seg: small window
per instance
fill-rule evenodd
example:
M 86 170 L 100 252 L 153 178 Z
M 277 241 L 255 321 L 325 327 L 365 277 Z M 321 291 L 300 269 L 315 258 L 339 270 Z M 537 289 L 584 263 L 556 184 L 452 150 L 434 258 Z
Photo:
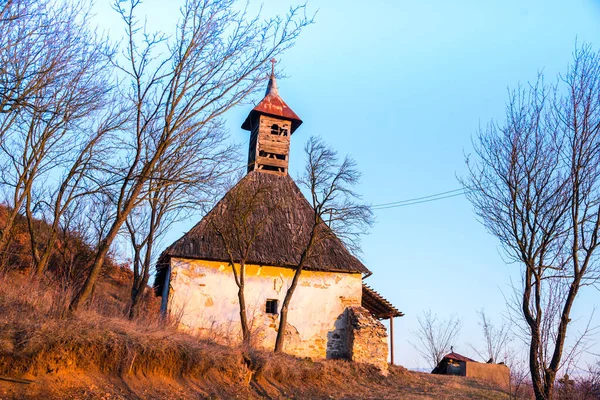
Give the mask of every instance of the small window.
M 271 133 L 272 135 L 285 136 L 287 137 L 288 135 L 288 129 L 278 126 L 280 125 L 274 124 L 271 127 Z
M 259 168 L 260 169 L 268 171 L 280 172 L 285 173 L 285 168 L 268 165 L 260 165 Z
M 274 299 L 268 299 L 266 302 L 266 313 L 271 314 L 277 314 L 278 312 L 278 300 Z
M 274 153 L 266 152 L 262 150 L 259 150 L 259 156 L 273 159 L 284 160 L 286 159 L 286 156 L 282 154 L 278 154 Z

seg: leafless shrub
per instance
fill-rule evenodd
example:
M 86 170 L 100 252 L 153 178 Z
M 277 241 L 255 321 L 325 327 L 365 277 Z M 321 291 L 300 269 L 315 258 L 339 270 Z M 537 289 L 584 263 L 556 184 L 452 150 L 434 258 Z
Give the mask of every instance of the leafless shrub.
M 431 310 L 427 310 L 421 315 L 417 317 L 419 328 L 410 332 L 415 339 L 415 343 L 411 343 L 414 348 L 422 355 L 432 369 L 436 367 L 445 355 L 450 352 L 460 333 L 462 322 L 458 316 L 454 315 L 446 320 L 439 319 L 437 315 L 432 313 Z
M 577 379 L 577 387 L 580 394 L 584 399 L 596 399 L 600 398 L 600 361 L 597 361 L 595 364 L 589 365 L 587 370 L 583 376 Z
M 482 309 L 477 312 L 479 321 L 478 322 L 482 330 L 485 346 L 484 348 L 478 348 L 470 344 L 469 345 L 477 354 L 483 362 L 493 363 L 504 362 L 508 350 L 508 346 L 512 339 L 510 328 L 508 321 L 503 319 L 501 325 L 494 325 Z

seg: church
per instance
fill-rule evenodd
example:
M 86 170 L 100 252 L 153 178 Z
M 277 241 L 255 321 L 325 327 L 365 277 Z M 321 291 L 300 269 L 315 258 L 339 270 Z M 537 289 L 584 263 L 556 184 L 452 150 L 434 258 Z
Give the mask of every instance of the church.
M 245 278 L 244 288 L 246 308 L 255 345 L 273 350 L 277 333 L 280 308 L 301 256 L 301 250 L 309 238 L 313 208 L 288 173 L 290 139 L 303 122 L 280 97 L 275 76 L 272 71 L 265 96 L 250 112 L 240 128 L 250 132 L 247 174 L 223 197 L 207 215 L 182 237 L 167 248 L 159 257 L 154 288 L 157 295 L 162 297 L 161 312 L 176 320 L 180 329 L 227 344 L 240 344 L 241 338 L 237 279 L 231 265 L 231 255 L 223 244 L 222 235 L 215 221 L 232 221 L 240 215 L 236 200 L 258 193 L 261 187 L 265 192 L 246 220 L 262 229 L 248 248 L 244 262 Z M 393 364 L 393 318 L 404 315 L 363 281 L 372 273 L 362 262 L 352 255 L 335 235 L 329 235 L 316 245 L 305 265 L 289 306 L 285 336 L 284 353 L 315 359 L 346 359 L 375 365 L 385 374 L 388 361 L 388 334 L 381 320 L 390 319 L 390 351 Z

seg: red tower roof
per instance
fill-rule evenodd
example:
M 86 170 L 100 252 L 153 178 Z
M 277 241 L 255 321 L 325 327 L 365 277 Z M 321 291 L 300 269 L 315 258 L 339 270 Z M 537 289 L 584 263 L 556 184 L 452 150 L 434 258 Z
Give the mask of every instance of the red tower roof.
M 265 96 L 258 105 L 255 106 L 242 125 L 241 128 L 245 130 L 252 130 L 253 121 L 257 116 L 262 114 L 290 120 L 292 125 L 291 132 L 292 134 L 303 122 L 279 96 L 274 72 L 272 72 L 269 81 Z

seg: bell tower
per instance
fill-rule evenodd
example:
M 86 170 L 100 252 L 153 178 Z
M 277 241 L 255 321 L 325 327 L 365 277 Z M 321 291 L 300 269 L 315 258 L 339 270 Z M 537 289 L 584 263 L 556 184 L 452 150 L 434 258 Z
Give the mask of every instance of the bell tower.
M 274 71 L 275 60 L 271 59 L 272 69 L 265 96 L 261 101 L 250 113 L 240 128 L 251 132 L 248 159 L 248 172 L 255 170 L 281 175 L 288 173 L 290 139 L 295 130 L 299 127 L 302 121 L 279 96 Z

